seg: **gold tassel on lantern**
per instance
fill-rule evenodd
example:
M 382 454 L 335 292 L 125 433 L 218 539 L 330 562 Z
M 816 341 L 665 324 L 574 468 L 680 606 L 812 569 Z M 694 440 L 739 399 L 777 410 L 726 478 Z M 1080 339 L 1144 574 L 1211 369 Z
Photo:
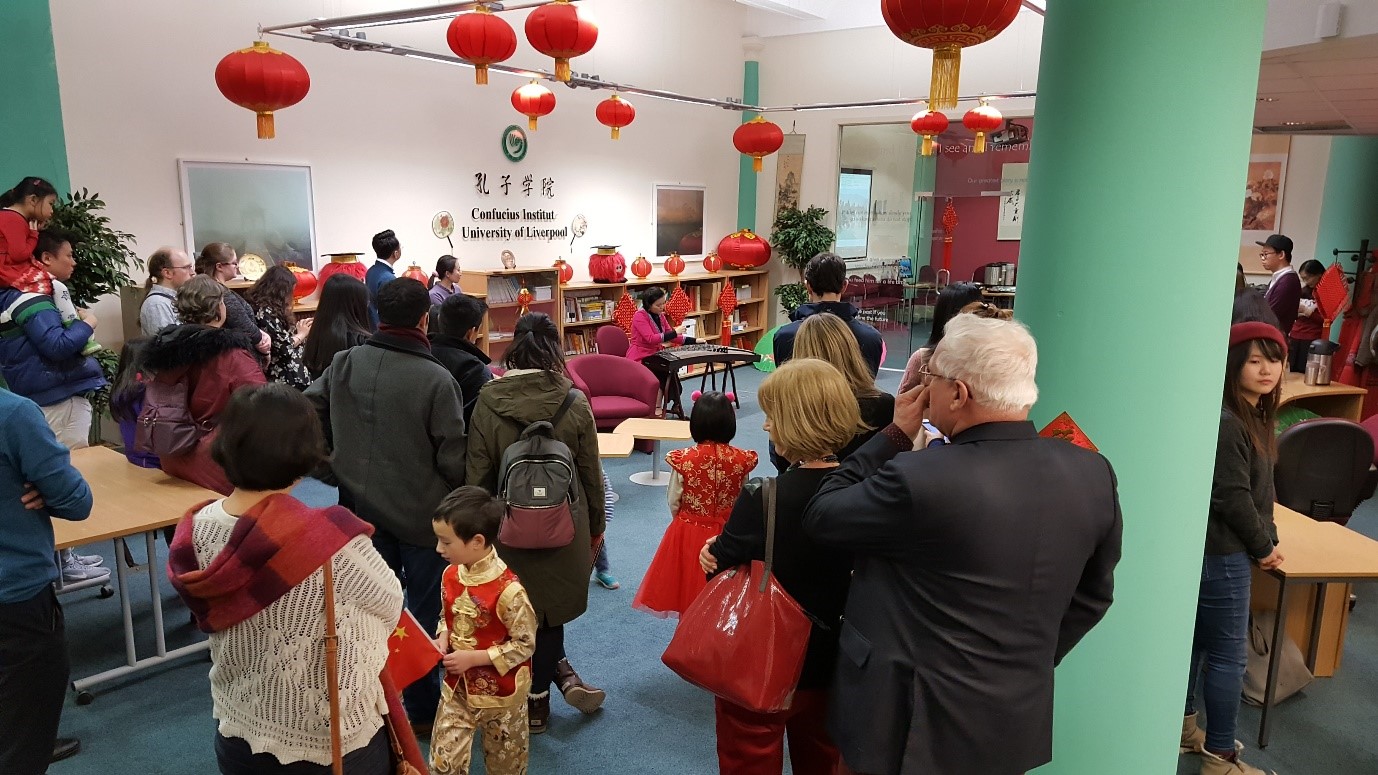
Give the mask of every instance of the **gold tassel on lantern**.
M 935 142 L 933 136 L 924 134 L 922 142 L 921 153 L 924 156 L 932 156 L 935 149 Z
M 615 126 L 611 128 L 611 139 L 616 140 L 620 139 L 620 127 Z
M 533 115 L 528 117 L 529 119 L 528 126 L 529 124 L 529 129 L 533 131 L 537 130 L 537 117 Z
M 936 47 L 933 51 L 933 64 L 929 100 L 933 110 L 956 108 L 958 103 L 959 89 L 960 57 L 961 46 L 953 44 Z
M 274 117 L 271 111 L 257 112 L 257 135 L 258 139 L 275 139 L 275 130 Z
M 565 58 L 557 58 L 556 61 L 555 75 L 558 81 L 567 82 L 571 80 L 572 73 L 569 59 Z
M 475 85 L 486 85 L 489 83 L 488 76 L 488 66 L 485 64 L 475 65 Z
M 976 132 L 973 147 L 973 153 L 980 154 L 985 152 L 986 146 L 986 139 L 985 132 L 981 131 Z
M 758 156 L 753 156 L 753 170 L 756 174 L 762 172 L 763 168 L 763 161 L 761 156 L 757 155 Z

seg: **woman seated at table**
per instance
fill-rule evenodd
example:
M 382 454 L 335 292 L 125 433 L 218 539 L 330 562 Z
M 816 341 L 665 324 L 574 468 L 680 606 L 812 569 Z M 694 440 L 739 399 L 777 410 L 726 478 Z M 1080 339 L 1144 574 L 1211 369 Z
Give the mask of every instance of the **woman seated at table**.
M 626 358 L 643 363 L 659 378 L 665 397 L 666 414 L 674 413 L 683 416 L 680 387 L 677 379 L 672 379 L 674 368 L 644 363 L 644 358 L 657 352 L 665 347 L 696 343 L 696 338 L 685 335 L 686 328 L 682 323 L 679 327 L 672 326 L 665 312 L 667 293 L 663 288 L 652 286 L 644 291 L 640 297 L 642 308 L 636 312 L 633 318 L 629 349 Z

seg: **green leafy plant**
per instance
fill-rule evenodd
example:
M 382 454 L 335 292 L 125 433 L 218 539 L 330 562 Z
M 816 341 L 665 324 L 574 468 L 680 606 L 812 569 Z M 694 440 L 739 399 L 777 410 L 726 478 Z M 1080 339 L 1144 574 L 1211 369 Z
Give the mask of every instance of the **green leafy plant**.
M 787 313 L 791 313 L 800 306 L 808 301 L 808 292 L 803 283 L 783 283 L 776 286 L 773 293 L 780 301 L 781 306 Z
M 142 268 L 142 263 L 131 247 L 135 242 L 134 235 L 112 229 L 109 218 L 102 214 L 107 204 L 96 194 L 90 194 L 84 187 L 81 191 L 68 194 L 55 208 L 53 217 L 45 227 L 59 232 L 70 240 L 76 261 L 75 271 L 66 283 L 74 304 L 79 307 L 88 307 L 99 299 L 133 283 L 127 272 L 131 267 Z
M 796 208 L 787 208 L 780 210 L 775 219 L 770 242 L 773 249 L 784 264 L 794 269 L 800 277 L 800 282 L 779 284 L 774 291 L 786 312 L 791 313 L 808 299 L 807 291 L 802 282 L 804 268 L 812 257 L 831 248 L 836 238 L 835 232 L 822 223 L 828 211 L 819 207 L 811 206 L 802 211 Z

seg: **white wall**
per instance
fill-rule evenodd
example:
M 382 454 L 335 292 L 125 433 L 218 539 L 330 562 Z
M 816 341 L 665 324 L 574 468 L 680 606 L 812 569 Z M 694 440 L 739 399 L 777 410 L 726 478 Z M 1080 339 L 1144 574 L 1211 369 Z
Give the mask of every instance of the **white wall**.
M 1318 237 L 1319 222 L 1324 198 L 1324 189 L 1329 161 L 1331 138 L 1326 136 L 1292 136 L 1287 167 L 1286 188 L 1284 192 L 1281 224 L 1282 232 L 1292 239 L 1295 247 L 1293 265 L 1298 266 L 1302 261 L 1315 258 L 1327 265 L 1333 261 L 1333 256 L 1315 256 L 1314 252 Z
M 550 265 L 559 256 L 573 259 L 577 277 L 584 277 L 591 246 L 603 241 L 621 244 L 624 254 L 653 253 L 652 184 L 694 184 L 707 186 L 705 241 L 709 245 L 735 228 L 738 158 L 730 139 L 740 116 L 734 112 L 636 97 L 637 119 L 615 143 L 594 117 L 594 106 L 609 94 L 554 86 L 559 105 L 530 136 L 530 152 L 521 165 L 505 161 L 498 141 L 505 126 L 526 122 L 510 105 L 510 93 L 522 80 L 493 73 L 488 87 L 474 86 L 472 70 L 387 55 L 347 52 L 335 47 L 269 36 L 271 44 L 297 57 L 312 75 L 312 91 L 301 104 L 277 113 L 277 140 L 256 140 L 253 114 L 226 101 L 214 86 L 213 71 L 221 56 L 252 43 L 257 26 L 416 4 L 414 0 L 237 0 L 230 2 L 159 0 L 119 3 L 52 0 L 52 15 L 72 186 L 102 193 L 115 226 L 134 234 L 145 257 L 161 244 L 183 245 L 177 159 L 301 163 L 312 165 L 318 252 L 366 251 L 373 233 L 392 227 L 400 237 L 405 257 L 429 269 L 449 247 L 430 233 L 431 217 L 441 208 L 452 211 L 459 226 L 471 225 L 470 208 L 513 206 L 554 208 L 563 226 L 578 212 L 587 216 L 590 231 L 571 251 L 569 243 L 456 243 L 454 253 L 470 268 L 498 268 L 500 250 L 510 246 L 522 266 Z M 595 52 L 574 61 L 574 70 L 642 86 L 716 97 L 741 96 L 741 18 L 745 7 L 726 0 L 584 0 L 601 27 Z M 368 38 L 447 52 L 443 22 L 367 29 Z M 496 196 L 496 176 L 507 173 L 556 179 L 555 199 Z M 507 14 L 521 41 L 511 64 L 551 69 L 551 62 L 531 49 L 521 33 L 525 12 Z M 104 343 L 117 343 L 118 304 L 111 300 L 97 305 Z M 492 197 L 475 195 L 472 174 L 487 171 Z
M 907 125 L 880 124 L 844 127 L 841 136 L 840 167 L 872 170 L 871 211 L 867 240 L 867 258 L 875 260 L 890 261 L 907 254 L 914 175 L 918 138 Z M 837 204 L 835 200 L 826 208 L 834 212 Z

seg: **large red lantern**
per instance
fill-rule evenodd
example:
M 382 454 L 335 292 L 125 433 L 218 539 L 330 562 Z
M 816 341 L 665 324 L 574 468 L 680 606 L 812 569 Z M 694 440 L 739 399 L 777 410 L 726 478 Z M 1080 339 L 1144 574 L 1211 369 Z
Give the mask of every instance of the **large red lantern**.
M 556 261 L 554 265 L 558 273 L 558 282 L 562 285 L 569 283 L 572 279 L 574 274 L 573 266 L 561 258 Z
M 897 37 L 912 45 L 933 50 L 933 62 L 929 101 L 933 109 L 956 108 L 959 90 L 960 52 L 962 48 L 977 45 L 993 38 L 1009 26 L 1020 12 L 1021 0 L 974 0 L 954 3 L 949 0 L 882 0 L 881 9 L 886 24 Z
M 973 153 L 984 153 L 986 145 L 986 134 L 1000 129 L 1003 124 L 1003 118 L 999 111 L 988 105 L 986 99 L 981 99 L 979 105 L 966 113 L 963 119 L 964 126 L 975 133 L 975 140 L 973 146 Z
M 480 5 L 473 12 L 457 15 L 447 29 L 447 41 L 452 51 L 459 57 L 475 66 L 475 84 L 488 85 L 488 65 L 508 60 L 516 52 L 517 40 L 515 32 L 507 22 L 491 12 L 486 6 Z
M 716 250 L 724 264 L 732 268 L 749 269 L 764 265 L 771 257 L 771 247 L 765 239 L 748 229 L 744 229 L 722 238 Z
M 611 139 L 618 140 L 620 136 L 620 128 L 630 125 L 635 118 L 635 108 L 630 104 L 615 94 L 609 98 L 599 103 L 596 109 L 596 117 L 599 122 L 611 128 Z
M 923 137 L 921 152 L 922 156 L 932 156 L 935 146 L 935 138 L 947 129 L 949 125 L 949 120 L 945 114 L 930 109 L 926 109 L 916 114 L 911 120 L 911 129 Z
M 318 286 L 317 277 L 310 271 L 291 262 L 283 262 L 283 266 L 293 273 L 296 279 L 296 284 L 293 290 L 293 299 L 302 299 L 312 294 Z
M 555 95 L 547 88 L 535 80 L 518 88 L 512 94 L 511 101 L 514 108 L 528 117 L 529 121 L 529 129 L 536 130 L 538 118 L 548 114 L 553 111 L 556 101 Z
M 776 152 L 783 144 L 784 136 L 780 127 L 760 116 L 741 125 L 733 133 L 733 143 L 739 152 L 753 157 L 753 170 L 758 173 L 762 171 L 762 158 Z
M 272 48 L 264 41 L 255 41 L 251 48 L 241 49 L 222 58 L 215 69 L 215 81 L 222 94 L 230 101 L 257 114 L 257 135 L 259 139 L 271 139 L 275 137 L 273 112 L 295 105 L 307 95 L 310 87 L 310 77 L 303 65 L 292 56 Z
M 598 35 L 598 28 L 587 13 L 583 13 L 568 0 L 555 0 L 551 3 L 538 7 L 529 14 L 525 23 L 525 30 L 528 41 L 538 52 L 554 58 L 556 63 L 555 73 L 557 80 L 567 82 L 571 77 L 569 59 L 588 53 L 595 45 Z

